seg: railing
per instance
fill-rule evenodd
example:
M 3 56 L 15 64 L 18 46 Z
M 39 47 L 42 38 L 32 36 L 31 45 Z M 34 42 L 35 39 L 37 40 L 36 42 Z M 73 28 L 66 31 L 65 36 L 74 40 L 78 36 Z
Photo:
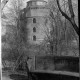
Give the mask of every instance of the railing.
M 79 78 L 79 57 L 75 57 L 65 56 L 36 56 L 35 59 L 35 69 L 32 71 L 37 72 L 45 72 L 54 73 L 57 74 L 55 73 L 68 75 L 78 76 Z

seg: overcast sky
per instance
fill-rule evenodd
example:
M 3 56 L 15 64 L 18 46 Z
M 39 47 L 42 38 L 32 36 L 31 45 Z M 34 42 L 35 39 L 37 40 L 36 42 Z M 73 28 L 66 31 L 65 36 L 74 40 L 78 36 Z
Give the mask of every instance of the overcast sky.
M 10 6 L 10 4 L 11 0 L 9 0 L 9 1 L 5 7 L 4 9 L 4 13 L 8 13 L 10 11 L 8 11 L 6 6 Z M 22 0 L 24 1 L 24 5 L 22 6 L 26 7 L 26 2 L 31 1 L 29 0 Z M 79 1 L 77 0 L 71 0 L 75 3 L 77 3 Z M 3 32 L 4 35 L 5 30 L 2 26 L 3 30 L 2 32 Z M 75 9 L 75 13 L 78 14 L 76 12 L 79 12 L 77 11 L 79 10 Z M 62 1 L 64 0 L 60 0 Z M 2 1 L 3 0 L 1 0 L 1 1 Z M 48 0 L 46 0 L 46 1 L 47 1 Z M 50 1 L 51 0 L 49 0 L 49 1 Z
M 6 6 L 10 6 L 11 0 L 9 0 L 9 1 L 5 7 L 4 10 L 8 10 L 7 9 Z M 26 5 L 26 1 L 27 2 L 31 0 L 23 0 L 24 4 L 23 7 L 27 6 Z M 79 1 L 77 0 L 71 0 L 75 3 L 77 3 Z M 63 4 L 62 1 L 64 0 L 60 0 L 60 3 Z M 46 1 L 52 1 L 50 0 L 43 0 Z M 4 0 L 0 0 L 2 1 Z M 66 0 L 66 1 L 67 1 L 68 0 Z M 6 12 L 7 11 L 5 11 L 5 12 Z
M 7 6 L 10 7 L 11 7 L 10 3 L 11 5 L 11 0 L 9 0 L 7 4 L 6 5 L 3 10 L 5 12 L 3 13 L 8 13 L 9 11 L 7 7 Z M 2 26 L 2 35 L 5 35 L 6 31 L 6 26 Z M 26 7 L 26 2 L 31 1 L 29 0 L 23 0 L 24 6 L 23 4 L 23 8 Z M 0 1 L 2 2 L 3 0 Z M 48 0 L 44 0 L 46 1 Z M 13 1 L 14 0 L 12 0 L 12 1 Z

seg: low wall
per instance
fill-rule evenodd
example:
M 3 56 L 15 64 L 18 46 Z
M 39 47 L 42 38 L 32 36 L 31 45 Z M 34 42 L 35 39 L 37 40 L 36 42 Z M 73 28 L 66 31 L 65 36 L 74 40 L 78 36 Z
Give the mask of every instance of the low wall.
M 67 57 L 51 56 L 36 56 L 35 59 L 35 70 L 52 70 L 50 71 L 57 70 L 66 71 L 79 72 L 79 58 Z

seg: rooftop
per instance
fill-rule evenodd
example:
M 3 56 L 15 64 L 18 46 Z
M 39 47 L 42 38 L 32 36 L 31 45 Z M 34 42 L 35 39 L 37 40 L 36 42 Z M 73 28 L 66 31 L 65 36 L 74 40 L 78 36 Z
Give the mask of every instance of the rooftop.
M 46 1 L 47 3 L 47 0 L 29 0 L 32 1 Z

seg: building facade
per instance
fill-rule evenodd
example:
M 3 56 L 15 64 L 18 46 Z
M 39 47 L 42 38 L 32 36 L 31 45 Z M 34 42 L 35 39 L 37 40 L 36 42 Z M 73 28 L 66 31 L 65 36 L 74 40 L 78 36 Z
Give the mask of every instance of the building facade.
M 47 30 L 49 32 L 50 27 L 49 16 L 49 12 L 48 3 L 46 1 L 42 0 L 31 0 L 27 2 L 26 16 L 27 20 L 26 26 L 28 33 L 27 31 L 28 35 L 27 33 L 28 41 L 30 44 L 39 44 L 43 42 L 47 35 Z

